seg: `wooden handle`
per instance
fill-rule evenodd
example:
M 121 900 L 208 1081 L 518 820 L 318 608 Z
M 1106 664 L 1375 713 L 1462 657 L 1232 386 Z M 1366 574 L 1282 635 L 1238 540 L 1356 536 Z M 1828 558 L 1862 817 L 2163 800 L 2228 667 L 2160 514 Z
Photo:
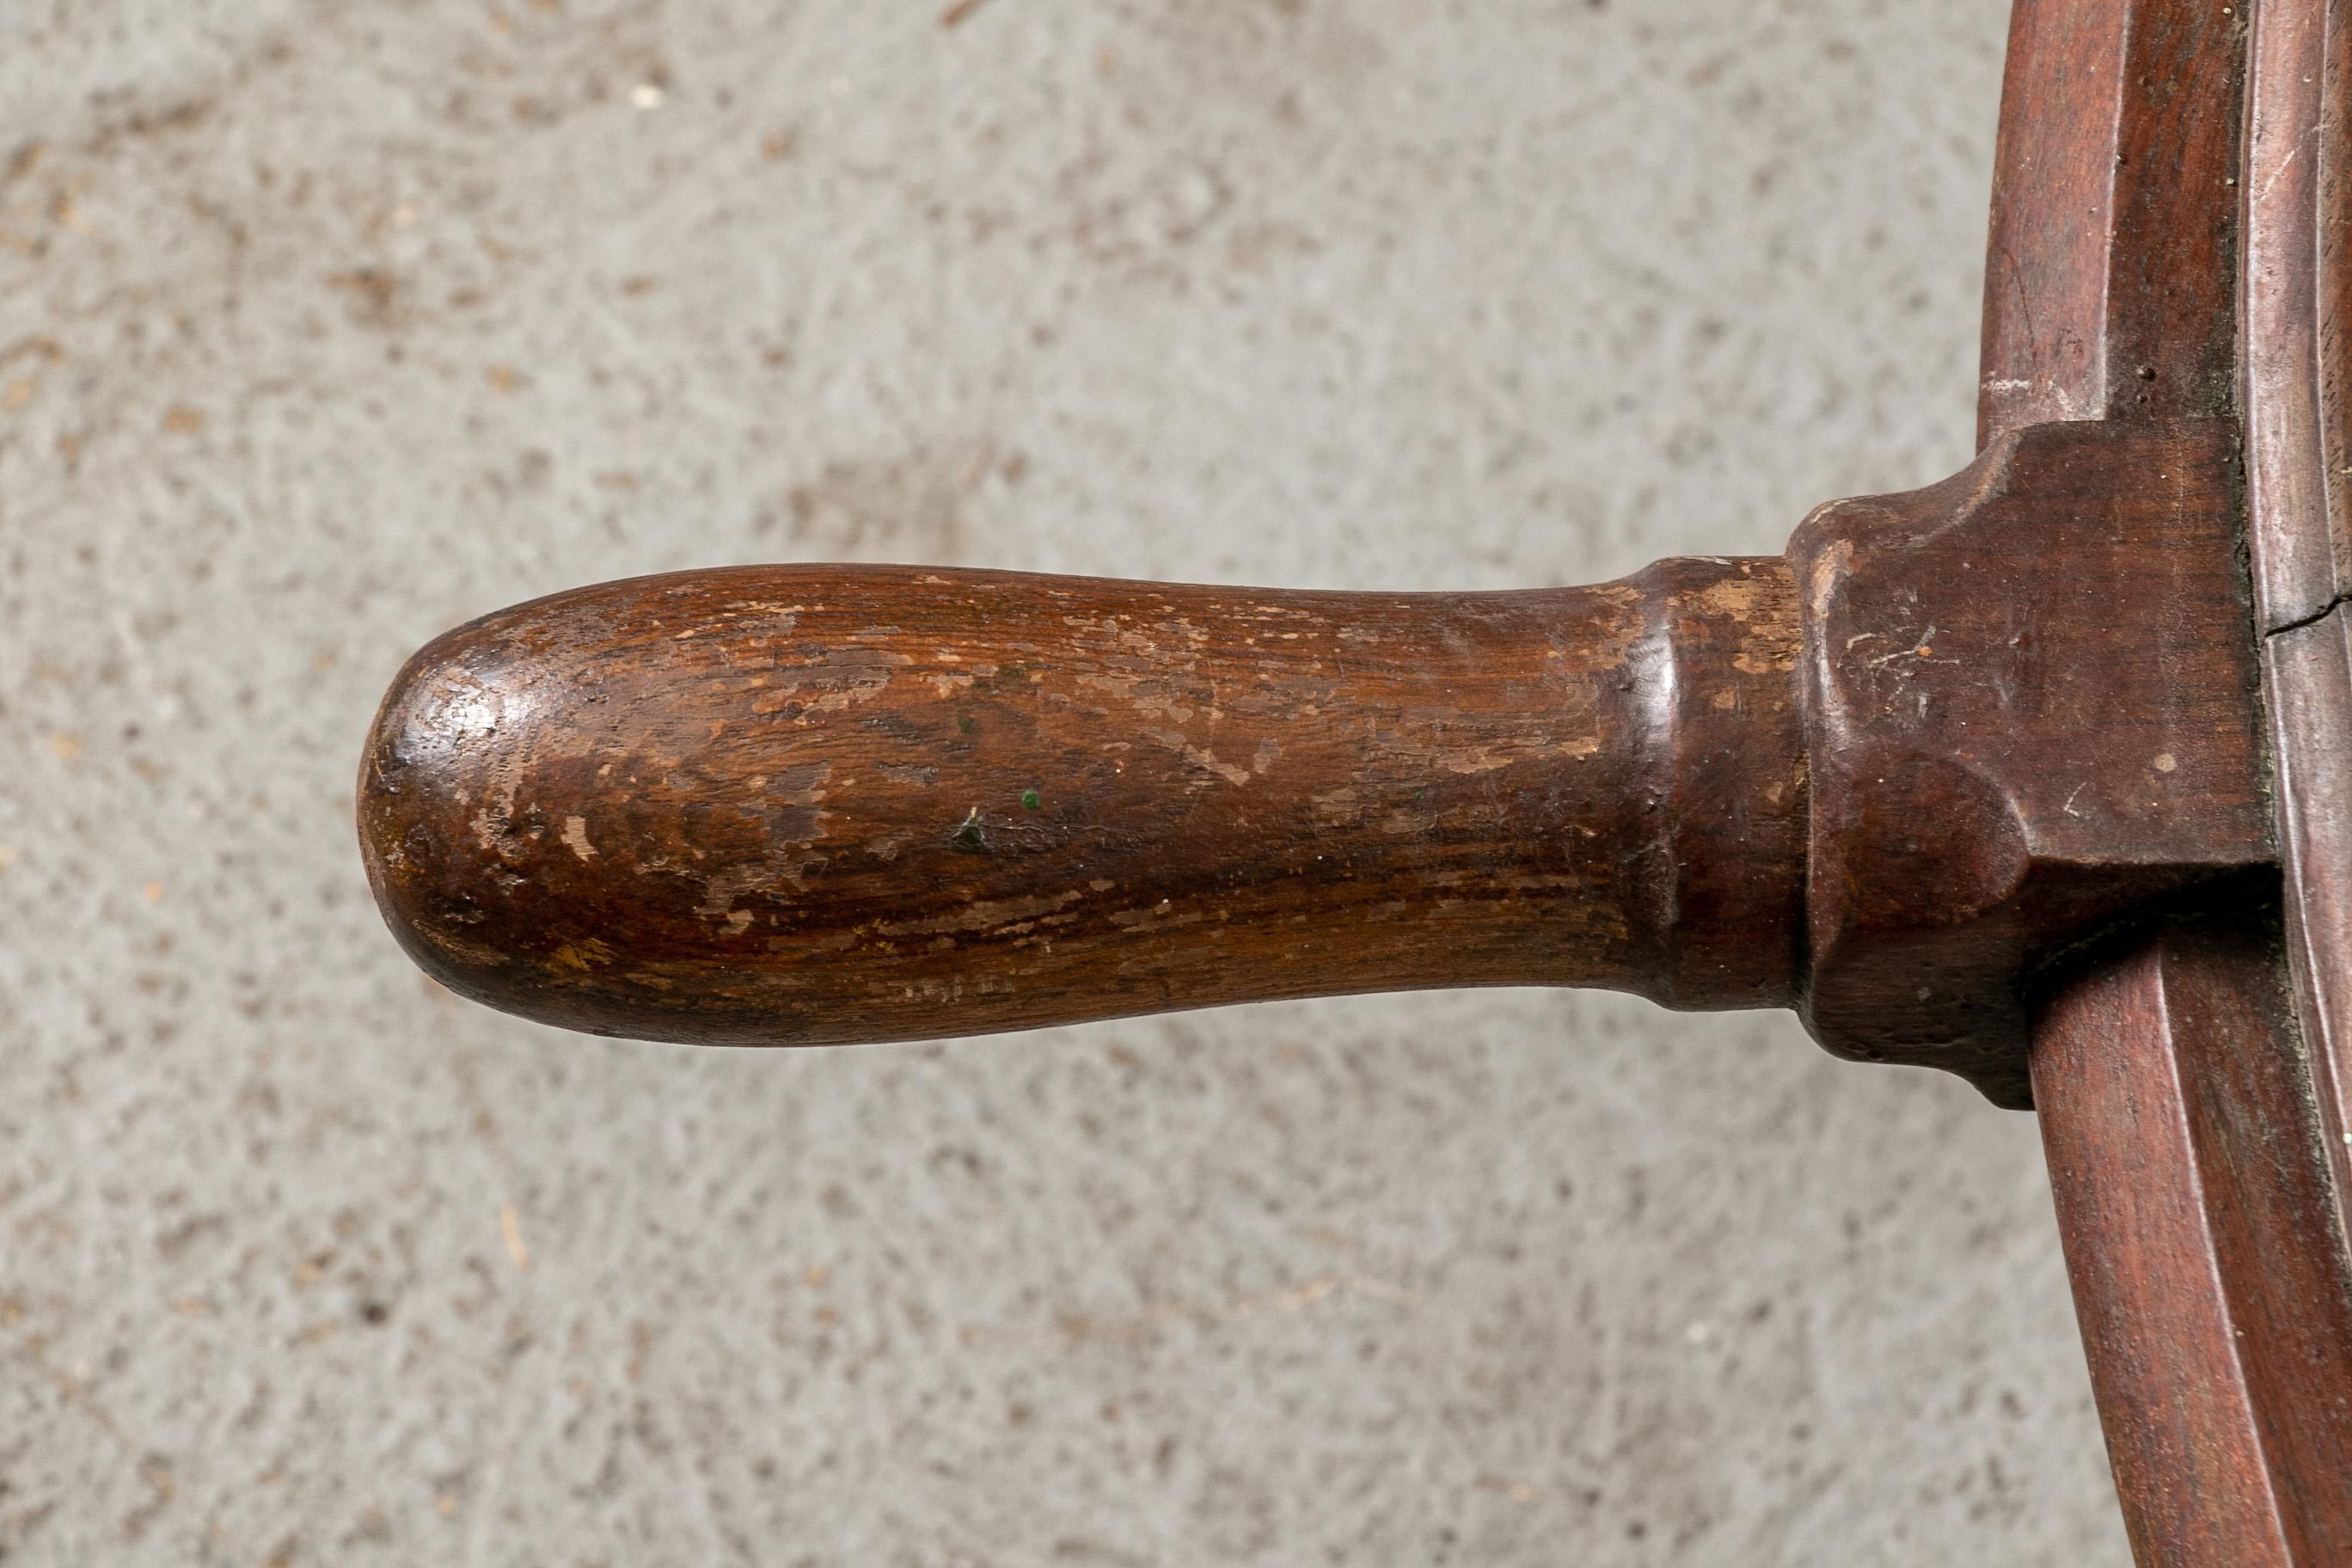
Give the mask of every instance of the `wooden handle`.
M 1801 918 L 1806 809 L 1795 700 L 1796 601 L 1782 561 L 1670 560 L 1612 585 L 1537 592 L 1398 595 L 1266 591 L 918 568 L 794 566 L 704 571 L 601 584 L 498 613 L 440 637 L 412 658 L 382 705 L 362 762 L 358 817 L 375 895 L 403 945 L 442 983 L 484 1003 L 576 1029 L 710 1043 L 828 1043 L 935 1037 L 1258 999 L 1465 984 L 1578 984 L 1633 990 L 1678 1006 L 1783 1005 L 1793 994 Z

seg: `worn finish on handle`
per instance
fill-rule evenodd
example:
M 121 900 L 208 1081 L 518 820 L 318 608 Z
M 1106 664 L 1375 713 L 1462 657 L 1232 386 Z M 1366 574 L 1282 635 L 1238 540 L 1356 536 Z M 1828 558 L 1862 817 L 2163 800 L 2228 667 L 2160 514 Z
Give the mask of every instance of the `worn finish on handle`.
M 384 700 L 362 765 L 361 834 L 380 903 L 409 952 L 446 984 L 481 1002 L 578 1029 L 714 1043 L 833 1043 L 961 1035 L 1249 1000 L 1458 984 L 1566 984 L 1631 989 L 1678 1006 L 1768 1006 L 1791 999 L 1801 931 L 1806 804 L 1793 693 L 1795 593 L 1780 560 L 1668 561 L 1615 584 L 1538 592 L 1404 595 L 1278 592 L 910 568 L 772 566 L 604 584 L 499 613 L 444 636 L 415 657 Z

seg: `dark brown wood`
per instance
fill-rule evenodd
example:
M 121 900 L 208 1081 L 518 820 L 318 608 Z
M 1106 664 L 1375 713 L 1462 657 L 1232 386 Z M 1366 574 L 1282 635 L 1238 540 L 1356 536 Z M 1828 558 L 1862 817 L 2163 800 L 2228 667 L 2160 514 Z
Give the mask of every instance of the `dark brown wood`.
M 762 568 L 610 584 L 486 617 L 421 651 L 385 700 L 362 773 L 362 833 L 379 900 L 418 961 L 466 994 L 577 1028 L 729 1043 L 919 1038 L 1230 1001 L 1452 984 L 1616 985 L 1683 1006 L 1801 1005 L 1818 1038 L 1841 1054 L 1958 1070 L 2004 1105 L 2038 1099 L 2085 1341 L 2135 1551 L 2166 1568 L 2352 1563 L 2352 454 L 2345 324 L 2352 320 L 2352 0 L 2019 0 L 2012 23 L 1987 266 L 1978 463 L 1939 487 L 1822 508 L 1780 562 L 1678 561 L 1603 587 L 1489 596 L 1289 594 L 885 568 Z
M 426 969 L 467 996 L 576 1028 L 702 1042 L 812 1043 L 929 1037 L 1256 999 L 1437 985 L 1545 984 L 1627 988 L 1677 1006 L 1784 1005 L 1792 996 L 1801 920 L 1805 797 L 1794 708 L 1794 591 L 1778 559 L 1668 562 L 1612 585 L 1531 593 L 1405 595 L 1292 593 L 898 568 L 771 566 L 606 584 L 483 618 L 420 651 L 384 701 L 362 768 L 360 816 L 371 875 L 395 932 Z
M 2014 4 L 1995 167 L 1979 371 L 1979 445 L 2029 424 L 2120 417 L 2214 417 L 2232 413 L 2235 361 L 2235 189 L 2243 15 L 2221 0 L 2019 0 Z
M 2252 51 L 2241 48 L 2245 7 L 2023 5 L 2017 10 L 1988 270 L 1983 426 L 2060 415 L 2127 422 L 2160 415 L 2185 392 L 2208 413 L 2245 415 L 2251 624 L 2258 638 L 2275 766 L 2272 800 L 2287 870 L 2285 944 L 2265 904 L 2243 892 L 2210 902 L 2210 924 L 2177 929 L 2063 985 L 2041 1019 L 2032 1077 L 2085 1343 L 2129 1533 L 2141 1563 L 2178 1568 L 2352 1563 L 2352 1275 L 2346 1263 L 2343 1078 L 2330 1025 L 2347 1001 L 2347 757 L 2352 683 L 2326 612 L 2337 595 L 2338 479 L 2336 207 L 2343 26 L 2322 0 L 2264 0 L 2254 11 Z M 2061 61 L 2071 48 L 2099 61 L 2143 58 L 2142 68 L 2073 74 Z M 2036 148 L 2055 148 L 2067 177 L 2033 184 Z M 2210 394 L 2232 362 L 2242 371 L 2238 408 Z M 2017 343 L 2096 345 L 2078 356 L 2019 354 Z M 2126 397 L 2126 366 L 2149 391 L 2146 405 Z M 2230 149 L 2243 99 L 2243 168 Z M 2163 214 L 2137 227 L 2106 215 Z
M 835 1043 L 961 1035 L 1231 1002 L 1444 984 L 1608 985 L 1692 1008 L 1801 1004 L 1817 1037 L 1843 1055 L 1958 1071 L 2002 1105 L 2028 1105 L 2024 987 L 2074 947 L 2273 858 L 2255 713 L 2253 636 L 2235 553 L 2232 427 L 2218 420 L 2047 425 L 2011 434 L 1945 485 L 1822 508 L 1781 561 L 1677 561 L 1600 588 L 1471 596 L 1296 594 L 887 568 L 751 568 L 604 584 L 488 617 L 424 649 L 386 699 L 362 781 L 362 828 L 380 900 L 412 953 L 461 994 L 572 1027 L 713 1043 Z
M 1806 743 L 1811 762 L 1809 974 L 1803 1012 L 1819 1040 L 1843 1056 L 1940 1067 L 1967 1076 L 2001 1105 L 2028 1106 L 2022 989 L 2040 968 L 2080 942 L 2273 858 L 2256 710 L 2254 643 L 2236 552 L 2233 425 L 2195 421 L 2048 424 L 2005 434 L 1954 479 L 1916 493 L 1832 503 L 1807 521 L 1790 550 L 1804 600 Z
M 2032 1061 L 2043 1138 L 2094 1383 L 2128 1531 L 2142 1568 L 2312 1568 L 2352 1563 L 2352 1264 L 2341 1224 L 2341 1195 L 2312 1059 L 2293 1020 L 2274 929 L 2242 920 L 2224 926 L 2175 928 L 2063 989 L 2042 1018 Z

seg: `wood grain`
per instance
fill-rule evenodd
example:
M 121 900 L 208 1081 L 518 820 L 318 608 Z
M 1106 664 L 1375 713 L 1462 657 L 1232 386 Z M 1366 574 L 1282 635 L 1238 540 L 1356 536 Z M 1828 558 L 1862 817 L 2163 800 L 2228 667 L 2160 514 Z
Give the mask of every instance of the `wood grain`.
M 2275 927 L 2260 920 L 2172 928 L 2139 949 L 2096 966 L 2054 996 L 2039 1022 L 2032 1065 L 2042 1133 L 2092 1375 L 2134 1552 L 2142 1568 L 2314 1568 L 2352 1562 L 2352 1267 L 2341 1221 L 2341 1194 L 2310 1054 L 2294 1024 Z
M 2288 933 L 2302 1030 L 2314 1047 L 2330 1126 L 2352 1130 L 2352 609 L 2344 603 L 2352 587 L 2352 431 L 2347 431 L 2347 305 L 2352 305 L 2352 257 L 2342 239 L 2347 216 L 2346 94 L 2352 79 L 2352 7 L 2338 0 L 2273 0 L 2255 14 L 2249 95 L 2242 357 L 2247 459 L 2248 543 L 2263 643 L 2264 693 L 2275 763 Z M 2331 1148 L 2351 1179 L 2352 1163 L 2339 1139 Z
M 2109 420 L 2037 426 L 2002 435 L 1960 476 L 1917 492 L 1832 503 L 1805 523 L 1790 549 L 1804 601 L 1805 739 L 1811 779 L 1806 1021 L 1825 1047 L 1856 1059 L 1933 1066 L 1963 1074 L 2001 1105 L 2029 1105 L 2024 997 L 2034 974 L 2083 942 L 2274 861 L 2256 697 L 2255 647 L 2237 552 L 2234 426 L 2223 420 Z
M 371 877 L 394 931 L 425 969 L 465 995 L 573 1028 L 710 1043 L 823 1043 L 961 1035 L 1234 1001 L 1444 985 L 1541 984 L 1622 987 L 1680 1006 L 1769 1005 L 1790 1000 L 1801 934 L 1805 809 L 1794 704 L 1794 589 L 1778 559 L 1666 562 L 1616 584 L 1528 593 L 1384 595 L 1282 592 L 886 567 L 766 567 L 677 574 L 594 586 L 485 617 L 422 649 L 387 696 L 362 763 L 360 822 Z
M 2289 951 L 2303 1035 L 2314 1051 L 2324 1119 L 2336 1136 L 2328 1145 L 2345 1180 L 2352 1183 L 2352 1147 L 2341 1135 L 2352 1130 L 2352 618 L 2340 612 L 2273 635 L 2264 644 L 2265 679 L 2270 691 L 2282 850 L 2289 870 L 2285 904 Z
M 2346 407 L 2347 307 L 2352 307 L 2352 260 L 2343 237 L 2352 205 L 2343 102 L 2352 52 L 2352 9 L 2338 0 L 2270 0 L 2255 12 L 2246 138 L 2242 304 L 2245 337 L 2242 394 L 2246 425 L 2250 547 L 2259 613 L 2265 631 L 2307 623 L 2352 593 L 2352 437 Z
M 2341 1016 L 2352 974 L 2343 942 L 2352 877 L 2342 759 L 2352 745 L 2352 672 L 2329 623 L 2339 591 L 2340 260 L 2343 14 L 2332 0 L 2263 0 L 2244 47 L 2245 8 L 2147 3 L 2105 6 L 2035 2 L 2016 11 L 1988 269 L 1981 424 L 1989 434 L 2020 419 L 2086 418 L 2134 426 L 2180 410 L 2244 416 L 2247 506 L 2229 510 L 2253 564 L 2245 621 L 2259 646 L 2263 690 L 2245 709 L 2267 713 L 2289 942 L 2281 938 L 2267 875 L 2228 883 L 2202 903 L 2207 917 L 2064 977 L 2036 1028 L 2032 1076 L 2083 1331 L 2127 1528 L 2142 1568 L 2334 1564 L 2352 1561 L 2352 1275 L 2347 1262 Z M 2244 102 L 2243 167 L 2233 150 Z
M 908 1039 L 1254 999 L 1477 983 L 1612 985 L 1688 1007 L 1801 1005 L 1818 1037 L 1843 1055 L 1956 1069 L 2006 1105 L 2038 1101 L 2087 1352 L 2135 1552 L 2165 1568 L 2352 1563 L 2352 1253 L 2344 1223 L 2352 1088 L 2352 531 L 2347 529 L 2345 158 L 2351 0 L 2264 0 L 2253 17 L 2202 0 L 2020 1 L 2013 19 L 1987 264 L 1978 463 L 1942 486 L 1822 508 L 1779 561 L 1670 561 L 1615 584 L 1523 594 L 1372 597 L 879 568 L 756 568 L 609 584 L 485 617 L 422 650 L 378 714 L 361 778 L 362 836 L 380 903 L 411 953 L 450 986 L 490 1004 L 582 1029 L 730 1044 Z
M 1979 365 L 1979 446 L 2028 424 L 2119 417 L 2215 417 L 2231 413 L 2234 401 L 2237 164 L 2243 23 L 2237 8 L 2204 0 L 2020 0 L 2014 5 L 1995 163 Z

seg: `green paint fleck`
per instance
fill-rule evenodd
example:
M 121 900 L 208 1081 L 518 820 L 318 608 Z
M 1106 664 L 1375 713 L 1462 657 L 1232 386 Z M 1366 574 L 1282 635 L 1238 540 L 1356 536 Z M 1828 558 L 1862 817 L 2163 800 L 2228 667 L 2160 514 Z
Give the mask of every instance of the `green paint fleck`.
M 956 722 L 959 733 L 969 735 L 975 732 L 977 727 L 974 720 L 968 715 L 958 715 Z
M 1415 790 L 1414 798 L 1417 803 L 1425 801 L 1427 793 L 1426 790 Z
M 1021 803 L 1024 808 L 1033 812 L 1041 808 L 1041 796 L 1039 791 L 1034 787 L 1024 791 L 1021 796 Z

